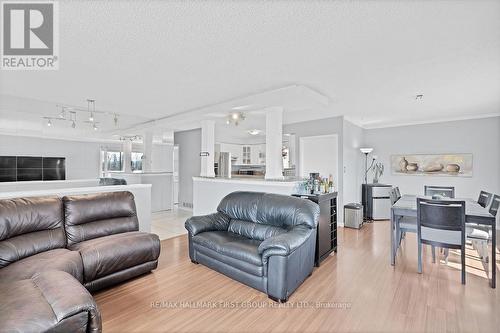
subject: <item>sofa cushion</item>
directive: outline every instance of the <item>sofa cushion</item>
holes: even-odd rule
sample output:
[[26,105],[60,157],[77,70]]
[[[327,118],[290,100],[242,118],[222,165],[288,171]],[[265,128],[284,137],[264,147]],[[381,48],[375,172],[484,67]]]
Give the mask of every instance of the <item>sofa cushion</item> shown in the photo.
[[28,279],[40,272],[55,270],[67,272],[79,281],[83,282],[83,269],[82,260],[79,253],[65,249],[55,249],[48,251],[39,253],[15,262],[6,267],[0,269],[0,281],[10,281]]
[[270,193],[237,191],[231,193],[224,197],[218,206],[217,211],[221,212],[233,219],[246,221],[289,229],[298,225],[303,225],[309,228],[316,228],[319,217],[319,206],[311,201],[295,197]]
[[62,201],[56,197],[35,197],[31,198],[20,198],[0,200],[0,268],[5,267],[19,260],[38,253],[58,248],[64,248],[66,243],[63,227],[63,214]]
[[113,273],[147,262],[157,260],[160,252],[160,243],[158,235],[136,231],[111,235],[97,238],[85,241],[75,244],[69,246],[70,250],[79,251],[83,261],[84,281],[88,282]]
[[1,297],[0,308],[0,331],[6,332],[101,332],[101,318],[95,302],[90,294],[80,283],[67,273],[60,271],[49,271],[36,274],[32,278],[6,283],[0,278],[0,293]]
[[115,192],[69,196],[63,197],[65,217],[65,226],[67,237],[67,244],[69,245],[104,236],[138,230],[138,222],[133,194],[129,192],[124,191],[122,192]]
[[276,236],[283,233],[287,232],[287,230],[283,228],[275,226],[255,223],[253,222],[232,219],[229,224],[228,231],[251,239],[258,240],[262,241],[270,237]]
[[219,231],[214,231],[212,232],[206,232],[198,234],[192,238],[193,243],[201,245],[224,255],[240,260],[244,261],[257,266],[263,266],[261,256],[258,252],[258,247],[262,241],[247,238],[231,232]]

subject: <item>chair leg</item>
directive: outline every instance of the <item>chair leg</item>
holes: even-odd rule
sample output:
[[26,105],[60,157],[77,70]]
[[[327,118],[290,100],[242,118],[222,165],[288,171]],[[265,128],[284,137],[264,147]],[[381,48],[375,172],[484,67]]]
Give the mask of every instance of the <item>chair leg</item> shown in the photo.
[[418,240],[418,273],[422,273],[422,244],[420,240]]
[[436,255],[435,246],[433,245],[431,245],[432,257],[432,262],[435,263],[436,263]]
[[465,246],[462,246],[461,251],[461,260],[462,276],[461,280],[462,284],[466,285],[466,270],[465,257],[466,259],[465,252]]
[[447,266],[448,262],[449,250],[450,249],[446,248],[444,250],[445,263]]

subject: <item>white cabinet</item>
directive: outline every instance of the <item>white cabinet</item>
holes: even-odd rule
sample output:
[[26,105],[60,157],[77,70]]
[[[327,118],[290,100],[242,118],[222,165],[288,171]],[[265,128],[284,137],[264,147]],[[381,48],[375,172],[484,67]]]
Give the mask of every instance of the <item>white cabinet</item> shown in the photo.
[[244,164],[253,165],[265,165],[265,144],[249,144],[251,145],[234,144],[220,143],[220,152],[229,152],[233,160],[236,156],[237,158],[233,164],[240,165],[246,165]]

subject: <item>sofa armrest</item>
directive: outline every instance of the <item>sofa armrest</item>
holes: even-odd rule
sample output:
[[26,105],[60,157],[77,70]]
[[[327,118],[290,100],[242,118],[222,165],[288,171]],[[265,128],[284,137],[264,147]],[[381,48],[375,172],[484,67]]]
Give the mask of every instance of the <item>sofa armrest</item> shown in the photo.
[[282,256],[286,256],[290,254],[307,240],[316,229],[310,229],[307,227],[301,225],[295,227],[289,231],[285,233],[272,237],[268,238],[261,243],[258,248],[259,254],[262,254],[263,262],[266,263],[269,257],[276,255]]
[[185,227],[188,231],[191,236],[194,236],[200,233],[210,231],[226,231],[228,230],[230,218],[226,215],[220,212],[218,212],[213,214],[201,216],[194,216],[187,219],[185,223]]

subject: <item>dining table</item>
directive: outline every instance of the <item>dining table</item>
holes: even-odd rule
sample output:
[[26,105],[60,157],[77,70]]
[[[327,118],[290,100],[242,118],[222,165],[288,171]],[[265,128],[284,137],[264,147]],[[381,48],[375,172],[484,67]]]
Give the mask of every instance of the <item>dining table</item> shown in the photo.
[[[465,205],[466,224],[477,224],[491,227],[492,231],[491,239],[492,243],[491,256],[492,267],[491,272],[490,284],[492,288],[496,288],[496,218],[489,212],[487,208],[480,206],[475,200],[468,198],[445,198],[439,200],[464,201]],[[391,208],[391,265],[396,265],[396,256],[399,244],[399,241],[395,238],[399,231],[399,222],[405,217],[410,217],[417,218],[417,198],[422,198],[433,199],[429,196],[424,196],[410,195],[406,194],[401,197]]]

